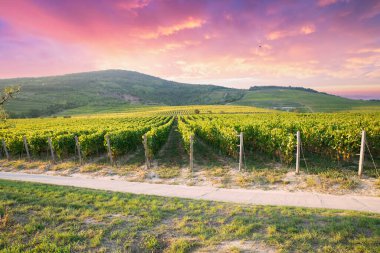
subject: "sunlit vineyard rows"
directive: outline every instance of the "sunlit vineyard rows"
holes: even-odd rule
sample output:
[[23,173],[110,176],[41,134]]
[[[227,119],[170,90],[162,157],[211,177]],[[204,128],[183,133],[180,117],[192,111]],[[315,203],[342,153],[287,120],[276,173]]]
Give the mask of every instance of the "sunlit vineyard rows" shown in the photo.
[[[26,136],[30,151],[35,156],[41,156],[47,153],[48,149],[48,137],[52,138],[52,144],[56,153],[60,157],[65,157],[75,154],[75,136],[78,137],[82,153],[85,157],[93,155],[98,155],[106,151],[107,144],[105,140],[107,135],[110,140],[112,155],[118,156],[134,149],[141,143],[142,137],[145,133],[149,132],[151,137],[156,130],[161,133],[162,125],[165,129],[173,121],[172,117],[160,116],[153,116],[151,117],[136,117],[98,118],[62,118],[10,120],[2,124],[0,130],[1,137],[5,140],[8,150],[12,156],[20,156],[25,150],[23,141],[23,137]],[[155,145],[153,149],[158,149]]]
[[305,151],[321,155],[332,159],[343,160],[350,160],[359,152],[361,140],[361,134],[362,130],[366,130],[367,134],[367,143],[372,155],[380,156],[380,113],[360,114],[347,113],[331,114],[316,114],[266,113],[264,114],[236,115],[200,115],[184,116],[180,118],[179,127],[186,148],[189,144],[189,136],[195,134],[211,145],[228,155],[236,156],[238,151],[238,140],[237,136],[240,132],[244,132],[244,145],[246,149],[256,151],[280,158],[283,162],[288,164],[292,162],[294,158],[294,151],[296,143],[296,132],[300,130],[301,134],[302,144]]
[[[126,116],[102,117],[55,118],[10,120],[0,125],[0,138],[4,139],[9,153],[14,157],[19,157],[26,153],[22,137],[26,136],[31,154],[35,157],[42,157],[48,153],[48,138],[50,137],[55,151],[58,157],[63,158],[75,155],[76,150],[75,136],[77,136],[81,147],[83,157],[95,156],[107,152],[106,138],[109,137],[112,155],[117,157],[135,149],[142,144],[142,136],[146,133],[149,152],[151,158],[157,153],[167,140],[173,125],[177,126],[182,138],[185,149],[189,151],[190,136],[194,135],[209,145],[229,156],[236,157],[238,153],[238,133],[244,132],[244,146],[246,151],[251,151],[279,159],[283,164],[289,164],[293,162],[296,143],[296,132],[300,131],[304,151],[320,155],[329,159],[340,160],[352,160],[359,151],[360,145],[361,131],[366,130],[368,147],[374,157],[380,157],[380,113],[346,113],[324,114],[306,114],[262,112],[254,113],[211,113],[207,110],[198,111],[192,110],[176,110],[172,112],[163,110],[161,115],[156,111],[150,115],[139,116],[137,113]],[[172,123],[178,119],[178,124]]]

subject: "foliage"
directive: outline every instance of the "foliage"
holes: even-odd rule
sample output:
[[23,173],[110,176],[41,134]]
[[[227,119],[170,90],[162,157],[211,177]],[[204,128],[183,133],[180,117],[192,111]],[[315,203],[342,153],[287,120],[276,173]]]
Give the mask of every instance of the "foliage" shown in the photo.
[[149,155],[152,157],[156,154],[165,143],[166,142],[173,124],[175,118],[171,118],[168,122],[164,124],[157,127],[152,127],[151,130],[146,133],[148,149],[149,149]]
[[288,164],[293,161],[296,142],[295,135],[297,131],[301,132],[302,145],[304,150],[317,154],[339,160],[349,160],[353,158],[355,154],[359,152],[360,147],[361,131],[366,129],[367,135],[367,141],[373,155],[380,156],[380,117],[379,113],[353,113],[319,114],[265,113],[267,114],[237,115],[188,116],[186,116],[180,121],[179,128],[185,143],[188,139],[188,134],[191,130],[207,142],[216,148],[232,156],[236,156],[238,148],[238,140],[237,135],[240,131],[244,133],[244,148],[255,150],[280,158],[284,162]]
[[11,99],[13,99],[15,95],[16,94],[20,92],[20,87],[18,86],[12,86],[10,87],[5,87],[3,91],[0,95],[0,120],[6,119],[7,117],[8,116],[3,107],[3,105]]
[[[258,151],[281,160],[285,165],[293,162],[296,143],[295,133],[301,131],[302,147],[304,151],[337,160],[351,161],[360,150],[361,130],[367,130],[367,143],[374,157],[380,157],[380,113],[295,114],[289,113],[214,114],[190,115],[178,115],[178,129],[180,133],[186,150],[189,151],[190,136],[195,134],[204,141],[223,153],[235,157],[238,153],[238,133],[243,132],[245,149]],[[47,138],[51,137],[55,151],[59,157],[66,157],[75,154],[75,147],[74,136],[78,136],[82,151],[85,157],[105,152],[108,147],[104,136],[109,135],[112,155],[119,156],[135,149],[142,141],[142,136],[147,132],[149,153],[154,156],[166,141],[174,120],[174,115],[187,114],[187,110],[175,111],[159,110],[151,113],[141,113],[142,117],[136,113],[121,115],[89,117],[10,120],[0,125],[0,138],[4,138],[11,154],[17,156],[24,153],[23,136],[27,137],[32,155],[42,155],[48,151]]]
[[190,137],[193,136],[194,136],[194,131],[190,124],[187,124],[185,117],[180,117],[178,121],[178,131],[180,132],[184,145],[186,151],[189,152],[190,150]]
[[[107,147],[105,136],[109,135],[111,149],[113,156],[118,156],[136,148],[141,142],[142,135],[154,128],[157,129],[162,125],[166,125],[174,119],[169,116],[151,116],[149,117],[121,117],[79,118],[60,118],[40,119],[18,120],[10,120],[0,126],[0,138],[4,138],[10,153],[14,156],[18,156],[25,153],[23,139],[24,135],[27,139],[30,152],[35,156],[40,156],[47,153],[48,149],[47,139],[51,137],[53,147],[58,157],[66,157],[74,155],[76,150],[75,136],[78,136],[82,154],[86,157],[105,152]],[[162,137],[158,140],[161,146],[162,141]]]

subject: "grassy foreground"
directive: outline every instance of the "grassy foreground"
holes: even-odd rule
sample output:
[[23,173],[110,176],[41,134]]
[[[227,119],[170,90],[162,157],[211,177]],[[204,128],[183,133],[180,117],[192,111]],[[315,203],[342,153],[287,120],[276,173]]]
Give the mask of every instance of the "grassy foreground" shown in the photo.
[[342,211],[262,206],[254,206],[158,197],[109,192],[48,185],[0,180],[0,252],[126,252],[190,252],[207,248],[216,251],[241,252],[234,242],[240,240],[252,245],[262,244],[262,250],[269,251],[274,249],[284,252],[294,251],[307,252],[380,252],[380,215],[376,214]]

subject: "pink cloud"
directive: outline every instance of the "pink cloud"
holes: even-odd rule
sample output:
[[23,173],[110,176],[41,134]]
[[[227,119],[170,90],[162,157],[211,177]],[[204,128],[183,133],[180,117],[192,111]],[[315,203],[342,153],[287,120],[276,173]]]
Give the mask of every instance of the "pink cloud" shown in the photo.
[[171,26],[159,26],[155,32],[148,33],[143,35],[142,38],[149,38],[147,39],[157,38],[160,36],[168,36],[181,31],[183,30],[199,28],[207,21],[197,18],[190,17],[185,20],[179,23],[170,25]]
[[337,2],[339,0],[318,0],[318,5],[322,7],[328,6],[333,4]]
[[122,1],[116,2],[116,6],[121,9],[124,10],[131,10],[143,8],[147,6],[150,2],[150,0],[133,0],[131,1]]

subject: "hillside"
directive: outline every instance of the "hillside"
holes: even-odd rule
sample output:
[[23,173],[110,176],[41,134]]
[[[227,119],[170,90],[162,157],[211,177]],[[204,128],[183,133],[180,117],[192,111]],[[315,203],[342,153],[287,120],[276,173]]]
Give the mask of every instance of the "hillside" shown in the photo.
[[105,71],[100,71],[48,77],[8,79],[0,80],[0,88],[5,86],[18,84],[22,86],[22,91],[12,103],[7,108],[13,116],[36,116],[53,114],[64,110],[82,107],[91,108],[101,108],[134,106],[143,104],[148,105],[180,105],[203,104],[223,104],[234,101],[241,98],[245,94],[241,90],[209,85],[195,85],[178,83],[131,71],[117,70],[109,70]]
[[373,109],[374,110],[380,110],[380,101],[371,101],[355,100],[341,97],[319,92],[309,89],[281,87],[261,87],[263,88],[247,91],[241,99],[232,103],[232,104],[261,107],[270,108],[288,111],[307,112],[331,112],[340,111],[363,110]]
[[65,113],[69,114],[74,113],[104,111],[117,111],[149,105],[180,105],[231,104],[244,105],[295,111],[305,111],[309,112],[350,110],[365,107],[371,109],[376,105],[380,107],[380,102],[359,101],[343,98],[322,93],[307,89],[288,88],[282,87],[264,87],[248,90],[235,89],[212,85],[197,85],[174,82],[136,72],[121,70],[108,70],[47,77],[6,79],[0,80],[0,88],[11,85],[18,84],[22,86],[22,91],[13,102],[8,105],[7,109],[12,117],[34,117]]

